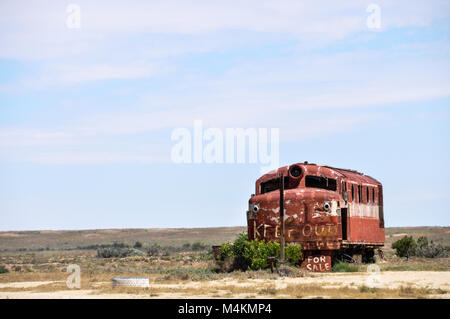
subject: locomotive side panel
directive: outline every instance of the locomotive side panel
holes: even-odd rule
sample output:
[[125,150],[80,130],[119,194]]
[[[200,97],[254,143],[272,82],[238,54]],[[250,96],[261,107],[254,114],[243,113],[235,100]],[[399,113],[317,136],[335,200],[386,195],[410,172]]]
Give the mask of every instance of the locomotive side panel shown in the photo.
[[382,192],[381,185],[355,184],[352,190],[354,190],[356,194],[352,194],[352,200],[348,203],[349,219],[348,243],[368,244],[383,245],[385,240],[385,235],[384,224],[380,220],[381,211],[380,213],[382,201],[380,200],[382,197]]
[[364,218],[356,217],[351,217],[350,220],[350,225],[351,233],[350,237],[348,241],[352,243],[365,244],[369,245],[373,244],[378,245],[384,245],[384,236],[385,238],[384,229],[379,229],[379,220],[377,219]]

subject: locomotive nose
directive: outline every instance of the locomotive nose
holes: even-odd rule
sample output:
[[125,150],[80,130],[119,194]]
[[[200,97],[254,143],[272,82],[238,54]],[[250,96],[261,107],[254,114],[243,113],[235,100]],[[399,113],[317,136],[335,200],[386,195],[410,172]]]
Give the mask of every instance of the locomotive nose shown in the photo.
[[[317,221],[334,223],[337,221],[338,205],[338,199],[330,192],[323,192],[317,195],[317,192],[306,190],[301,191],[293,190],[285,190],[284,205],[285,220],[287,223],[300,224]],[[280,208],[280,197],[278,191],[273,193],[254,196],[249,200],[248,219],[258,219],[268,225],[279,224]]]

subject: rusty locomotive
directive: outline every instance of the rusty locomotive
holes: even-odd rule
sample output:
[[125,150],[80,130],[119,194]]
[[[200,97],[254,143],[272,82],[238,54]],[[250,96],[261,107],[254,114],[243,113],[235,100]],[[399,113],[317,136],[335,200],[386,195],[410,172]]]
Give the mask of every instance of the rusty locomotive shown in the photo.
[[284,221],[283,230],[285,243],[299,243],[303,248],[302,267],[315,271],[329,271],[335,261],[348,259],[358,262],[372,262],[376,248],[382,254],[380,247],[384,246],[385,240],[383,205],[383,191],[382,184],[373,178],[353,170],[337,168],[304,162],[282,167],[265,174],[256,181],[256,192],[251,196],[247,213],[247,223],[249,240],[256,239],[270,241],[280,241],[280,206],[284,208]]

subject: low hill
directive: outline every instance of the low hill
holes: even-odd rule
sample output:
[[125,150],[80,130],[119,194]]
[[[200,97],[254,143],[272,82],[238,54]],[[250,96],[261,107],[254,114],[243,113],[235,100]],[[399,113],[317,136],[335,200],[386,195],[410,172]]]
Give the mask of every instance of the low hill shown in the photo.
[[[53,231],[8,231],[0,232],[0,250],[22,250],[51,249],[51,250],[85,248],[89,246],[105,244],[111,244],[115,242],[124,243],[132,245],[137,241],[147,244],[158,243],[163,246],[181,246],[186,243],[200,242],[210,245],[215,245],[234,240],[239,233],[246,231],[246,227],[219,227],[215,228],[170,228],[164,229],[160,228],[140,229],[110,229],[88,230]],[[450,227],[397,227],[386,229],[386,247],[390,247],[391,243],[405,235],[411,235],[417,239],[420,236],[427,236],[429,240],[442,244],[446,246],[450,246]]]

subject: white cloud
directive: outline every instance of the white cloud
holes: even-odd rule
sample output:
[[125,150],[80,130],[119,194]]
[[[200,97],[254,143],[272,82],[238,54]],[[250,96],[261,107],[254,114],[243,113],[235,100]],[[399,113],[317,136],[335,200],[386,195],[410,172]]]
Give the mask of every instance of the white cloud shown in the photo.
[[[166,130],[176,127],[191,127],[194,119],[200,119],[209,127],[280,127],[282,141],[301,140],[321,135],[325,136],[353,128],[371,121],[380,120],[383,115],[372,108],[396,105],[395,103],[450,96],[450,80],[447,73],[448,63],[437,59],[415,61],[413,69],[408,58],[393,59],[386,53],[365,51],[321,56],[311,56],[306,59],[310,63],[304,63],[301,58],[274,59],[241,64],[225,74],[202,78],[186,83],[182,91],[166,91],[150,94],[141,98],[137,111],[124,110],[120,112],[101,113],[88,118],[74,119],[74,124],[66,127],[33,129],[4,128],[0,134],[0,146],[9,152],[15,149],[20,149],[39,152],[43,149],[62,161],[71,157],[86,162],[90,158],[95,162],[105,157],[92,154],[93,149],[103,150],[117,160],[130,161],[138,160],[142,150],[135,154],[140,145],[131,141],[135,134],[159,135]],[[123,151],[122,147],[130,147],[132,155],[113,157],[114,152],[109,149],[116,142],[118,146],[117,154]],[[72,150],[73,156],[57,155],[68,151],[64,148],[77,146],[77,151]],[[170,143],[167,139],[158,156],[164,156]],[[307,118],[308,122],[301,126],[297,125],[298,119]],[[356,113],[351,109],[366,109],[365,113]],[[119,138],[130,139],[121,144],[115,141]],[[41,157],[39,161],[50,160],[51,156]],[[37,157],[28,155],[24,159],[31,160]]]
[[[100,1],[76,1],[81,9],[81,17],[82,25],[80,29],[67,29],[66,24],[67,15],[65,3],[50,1],[3,1],[0,6],[0,39],[2,46],[0,57],[18,59],[36,59],[66,57],[78,57],[82,55],[101,56],[120,53],[114,50],[132,48],[138,52],[149,47],[148,38],[153,35],[196,35],[200,37],[224,31],[242,31],[262,33],[285,33],[304,40],[315,41],[340,39],[355,32],[366,31],[367,1],[299,1],[293,0],[275,1],[214,1],[210,0],[196,1],[165,1],[132,1],[122,2]],[[421,26],[430,24],[434,20],[449,16],[450,4],[446,1],[403,1],[377,1],[382,10],[382,25],[384,30],[391,27]],[[156,45],[153,49],[163,52],[167,50]],[[128,47],[115,47],[123,42]],[[180,40],[174,38],[173,42]]]
[[21,129],[12,128],[0,130],[0,147],[6,148],[11,147],[28,147],[65,145],[75,143],[76,133],[70,130],[64,129]]
[[[298,43],[298,50],[305,53],[310,48],[320,47],[361,31],[367,35],[371,34],[366,25],[368,3],[364,1],[339,2],[331,1],[312,2],[291,0],[277,1],[175,1],[132,1],[122,2],[100,1],[76,1],[81,9],[81,29],[70,29],[66,27],[66,4],[52,1],[3,1],[0,5],[0,58],[20,60],[31,60],[38,63],[36,76],[28,75],[15,82],[0,85],[3,91],[12,91],[22,89],[40,89],[57,84],[67,85],[109,79],[129,79],[156,76],[178,67],[171,58],[199,52],[224,52],[233,48],[275,43],[282,38]],[[377,1],[382,10],[383,30],[395,27],[422,26],[450,15],[450,3],[443,1],[416,2],[412,5],[409,1]],[[327,63],[320,57],[314,57],[313,64]],[[313,67],[299,63],[293,67]],[[310,80],[318,76],[309,73]],[[336,65],[331,65],[332,69],[336,70]],[[292,66],[286,65],[281,70]]]
[[121,152],[105,151],[101,152],[89,151],[78,151],[66,152],[58,150],[52,150],[52,151],[32,153],[29,158],[17,158],[14,160],[21,162],[29,162],[43,164],[54,164],[58,165],[63,164],[65,165],[70,164],[119,164],[123,163],[140,164],[147,164],[166,163],[170,162],[170,155],[165,156],[164,154],[152,153],[145,152],[139,153],[137,152],[129,154],[124,154]]
[[59,82],[79,83],[81,82],[111,79],[127,79],[148,77],[157,73],[157,66],[117,66],[105,65],[99,64],[101,65],[91,65],[76,67],[72,65],[62,66],[58,67],[57,76],[59,76]]

